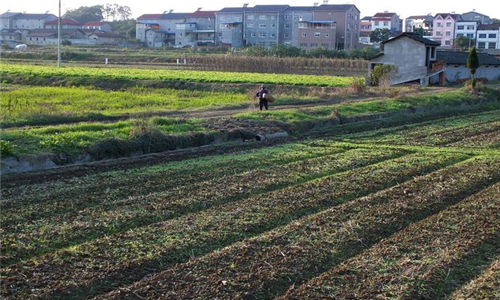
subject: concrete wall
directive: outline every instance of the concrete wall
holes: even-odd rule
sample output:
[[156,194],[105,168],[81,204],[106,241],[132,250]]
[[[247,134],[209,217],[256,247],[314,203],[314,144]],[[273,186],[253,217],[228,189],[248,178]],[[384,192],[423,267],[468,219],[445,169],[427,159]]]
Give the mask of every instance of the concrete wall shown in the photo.
[[[446,80],[451,83],[455,82],[458,80],[470,79],[471,75],[468,69],[465,65],[447,65],[446,68]],[[476,78],[485,78],[491,81],[500,80],[500,67],[488,66],[480,66],[476,71]]]
[[[221,44],[230,45],[236,48],[243,47],[244,45],[243,35],[244,31],[243,26],[243,13],[216,13],[216,24],[215,33],[216,45],[223,45]],[[229,23],[236,23],[234,24],[227,24]]]

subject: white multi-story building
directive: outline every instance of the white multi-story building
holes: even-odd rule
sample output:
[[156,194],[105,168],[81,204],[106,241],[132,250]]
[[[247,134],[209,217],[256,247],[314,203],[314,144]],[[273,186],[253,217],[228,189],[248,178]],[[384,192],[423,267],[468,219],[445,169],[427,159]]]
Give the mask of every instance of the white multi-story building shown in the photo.
[[456,26],[455,31],[455,38],[462,36],[466,37],[470,39],[476,39],[476,35],[478,28],[478,26],[481,24],[477,21],[457,21],[455,25]]
[[374,31],[377,29],[387,29],[391,31],[391,33],[399,32],[402,31],[402,22],[398,15],[395,13],[383,12],[385,13],[378,13],[373,16],[371,20],[372,25],[371,30]]
[[491,24],[487,25],[479,25],[477,33],[477,46],[478,50],[496,50],[500,49],[500,24]]

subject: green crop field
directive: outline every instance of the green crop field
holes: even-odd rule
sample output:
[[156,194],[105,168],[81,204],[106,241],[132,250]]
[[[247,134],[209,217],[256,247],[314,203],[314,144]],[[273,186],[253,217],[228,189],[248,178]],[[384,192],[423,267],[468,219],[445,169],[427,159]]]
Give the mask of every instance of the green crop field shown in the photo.
[[309,139],[247,150],[235,147],[220,154],[209,154],[136,166],[121,165],[114,169],[96,168],[80,173],[70,169],[49,176],[5,177],[2,185],[1,254],[2,297],[6,299],[361,299],[387,298],[402,299],[495,299],[499,294],[498,260],[500,255],[500,125],[500,110],[493,110],[373,130],[367,128],[357,133],[341,134],[333,128]]
[[274,84],[300,85],[309,86],[347,86],[353,78],[347,77],[317,76],[313,75],[268,74],[252,73],[218,72],[183,70],[156,70],[125,68],[100,68],[78,67],[70,67],[58,68],[51,66],[18,65],[12,64],[2,64],[0,67],[0,74],[18,74],[26,76],[49,77],[57,76],[72,77],[87,77],[96,80],[111,80],[115,79],[138,80],[174,81],[195,82],[237,83]]
[[244,94],[221,92],[207,92],[192,90],[158,89],[132,88],[122,91],[106,91],[94,89],[87,87],[43,87],[13,86],[10,90],[4,91],[0,100],[2,112],[0,120],[5,127],[28,125],[37,125],[54,124],[59,121],[64,122],[113,119],[113,117],[124,117],[147,113],[157,113],[180,110],[237,106],[251,102],[248,96]]

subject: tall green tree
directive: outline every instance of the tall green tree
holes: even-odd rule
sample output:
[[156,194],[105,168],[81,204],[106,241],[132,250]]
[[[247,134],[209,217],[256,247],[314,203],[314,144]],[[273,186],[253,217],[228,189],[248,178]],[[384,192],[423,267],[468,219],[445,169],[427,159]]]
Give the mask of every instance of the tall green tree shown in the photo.
[[99,21],[103,20],[103,15],[102,6],[100,5],[95,5],[93,6],[84,6],[74,9],[70,9],[64,14],[64,18],[71,18],[81,23],[85,23],[91,21]]
[[475,75],[476,71],[479,66],[479,61],[476,49],[474,46],[470,51],[469,54],[467,62],[467,66],[471,74],[472,82],[471,81],[472,88],[475,88],[476,84],[476,80]]
[[387,41],[390,37],[391,33],[389,29],[380,29],[378,28],[371,32],[370,36],[371,42],[382,42]]

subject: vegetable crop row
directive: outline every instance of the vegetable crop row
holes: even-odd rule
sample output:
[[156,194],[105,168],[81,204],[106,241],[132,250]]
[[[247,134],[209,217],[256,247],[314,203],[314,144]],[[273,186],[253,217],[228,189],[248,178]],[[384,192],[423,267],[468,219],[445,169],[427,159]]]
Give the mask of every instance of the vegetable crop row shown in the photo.
[[148,274],[187,260],[191,257],[201,255],[276,227],[285,225],[296,219],[394,185],[400,182],[467,158],[463,156],[429,155],[413,154],[305,183],[248,198],[237,202],[229,203],[175,219],[135,229],[106,237],[10,266],[2,269],[3,289],[6,296],[18,298],[80,299],[108,291],[113,288],[134,282]]
[[458,202],[467,195],[478,191],[500,179],[500,160],[493,162],[488,159],[474,159],[401,184],[396,187],[334,207],[328,210],[293,223],[260,236],[176,266],[164,272],[151,276],[125,289],[120,289],[110,295],[105,295],[101,299],[131,299],[137,296],[149,299],[238,299],[242,298],[269,299],[276,297],[288,288],[321,273],[330,266],[338,264],[350,257],[411,224]]
[[500,252],[500,198],[500,183],[489,188],[436,215],[408,227],[359,255],[306,284],[287,294],[283,299],[374,299],[382,297],[392,299],[447,299],[451,292],[471,279]]
[[[208,208],[220,204],[238,200],[328,175],[371,164],[400,155],[405,152],[362,150],[352,150],[342,154],[334,154],[296,162],[267,169],[259,169],[234,175],[192,183],[180,183],[180,186],[156,193],[150,193],[140,196],[100,200],[99,204],[83,208],[88,202],[79,202],[61,203],[66,214],[61,214],[61,207],[43,207],[47,211],[59,208],[57,212],[45,218],[20,223],[15,226],[6,226],[2,246],[4,265],[61,248],[146,225],[167,220],[188,213]],[[81,206],[77,214],[69,213],[75,204]]]

